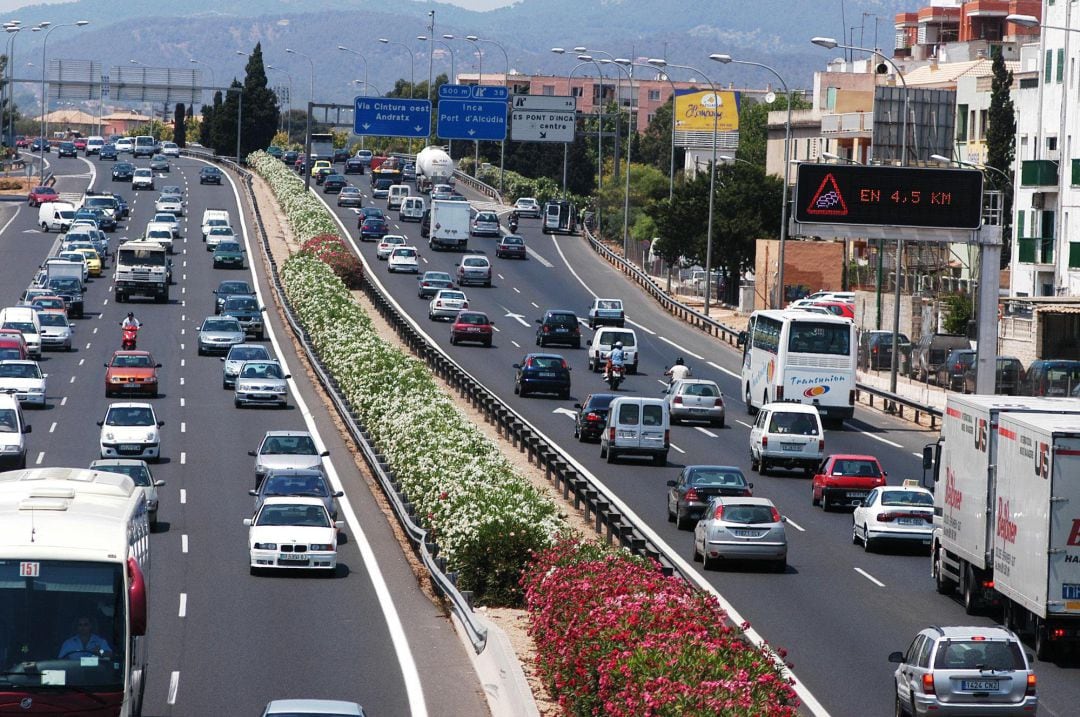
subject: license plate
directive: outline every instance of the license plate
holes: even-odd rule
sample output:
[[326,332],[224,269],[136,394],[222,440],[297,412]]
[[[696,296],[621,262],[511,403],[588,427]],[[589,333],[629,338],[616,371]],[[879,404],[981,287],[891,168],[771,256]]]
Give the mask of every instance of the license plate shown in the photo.
[[136,389],[140,388],[140,385],[133,380],[132,380],[125,384],[125,389]]
[[129,452],[142,451],[142,446],[138,444],[119,444],[119,451]]
[[919,526],[924,525],[925,522],[921,519],[913,518],[900,518],[897,523],[901,525],[914,526]]
[[308,556],[304,554],[284,553],[279,554],[279,562],[308,562]]
[[482,330],[476,327],[470,327],[465,330],[469,333],[478,333]]
[[801,451],[803,446],[800,444],[786,443],[782,443],[781,446],[783,451],[790,452],[794,452]]
[[866,493],[864,492],[847,492],[845,497],[852,498],[857,498],[861,499],[861,498],[865,497]]
[[553,378],[557,375],[553,372],[539,372],[539,376],[543,378]]
[[961,688],[966,691],[997,691],[999,683],[999,680],[961,680]]
[[693,408],[691,409],[690,409],[692,414],[703,414],[707,413],[707,409],[699,408]]
[[759,536],[759,532],[754,530],[738,529],[734,529],[730,531],[735,537],[754,538]]

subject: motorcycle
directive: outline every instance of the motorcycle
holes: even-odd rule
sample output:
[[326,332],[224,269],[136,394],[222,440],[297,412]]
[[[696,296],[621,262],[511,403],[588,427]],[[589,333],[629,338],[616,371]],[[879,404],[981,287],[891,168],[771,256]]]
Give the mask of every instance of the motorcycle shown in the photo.
[[620,365],[610,365],[604,378],[612,391],[617,391],[624,378],[625,372],[625,368]]
[[122,341],[121,346],[122,350],[135,350],[137,342],[136,340],[139,327],[135,326],[122,327]]
[[509,230],[512,234],[517,232],[518,228],[518,220],[515,218],[511,218],[508,223]]

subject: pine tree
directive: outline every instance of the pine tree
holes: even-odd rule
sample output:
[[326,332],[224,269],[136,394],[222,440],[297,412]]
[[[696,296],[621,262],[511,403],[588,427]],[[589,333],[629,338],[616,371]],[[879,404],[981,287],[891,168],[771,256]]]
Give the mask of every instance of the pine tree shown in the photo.
[[1012,171],[1015,149],[1016,119],[1015,109],[1010,93],[1013,82],[1012,72],[1007,70],[1001,51],[996,51],[993,58],[992,71],[991,98],[988,114],[986,137],[987,153],[986,166],[994,169],[987,173],[987,179],[991,187],[1001,190],[1003,194],[1003,214],[1001,267],[1005,268],[1009,263],[1012,219],[1011,210],[1013,196],[1012,183],[1013,176]]

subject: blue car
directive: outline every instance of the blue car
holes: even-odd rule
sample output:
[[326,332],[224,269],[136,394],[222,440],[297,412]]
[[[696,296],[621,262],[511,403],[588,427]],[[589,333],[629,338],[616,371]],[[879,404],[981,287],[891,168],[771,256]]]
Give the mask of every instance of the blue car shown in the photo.
[[556,393],[560,399],[569,399],[571,386],[570,367],[561,355],[544,353],[529,353],[520,362],[514,365],[516,372],[514,387],[514,394],[524,397],[532,393]]

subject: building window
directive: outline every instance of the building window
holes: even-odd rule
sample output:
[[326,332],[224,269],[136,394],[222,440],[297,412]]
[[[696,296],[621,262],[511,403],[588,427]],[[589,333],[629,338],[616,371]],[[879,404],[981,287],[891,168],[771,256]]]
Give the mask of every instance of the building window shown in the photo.
[[571,96],[576,97],[581,97],[583,94],[583,87],[577,86],[579,87],[571,87]]
[[968,120],[968,114],[969,108],[967,104],[959,104],[957,115],[958,124],[956,136],[957,141],[964,142],[968,141],[969,137]]
[[1071,185],[1075,186],[1080,184],[1080,159],[1074,159],[1071,160]]
[[1058,149],[1057,136],[1047,136],[1046,139],[1046,147],[1048,151],[1055,151]]
[[981,139],[985,137],[988,124],[988,110],[984,109],[979,111],[979,117],[978,138]]
[[1069,252],[1068,265],[1070,269],[1075,269],[1080,268],[1080,242],[1069,242]]
[[651,124],[654,120],[657,114],[653,113],[648,113],[647,116],[647,124]]
[[1057,60],[1056,83],[1062,83],[1064,70],[1064,52],[1063,48],[1057,49]]
[[828,87],[826,94],[826,105],[824,109],[832,111],[835,110],[838,88],[834,87]]
[[660,101],[661,97],[661,90],[651,89],[648,92],[648,101]]
[[1051,75],[1053,67],[1053,50],[1048,49],[1045,54],[1044,73],[1043,81],[1045,85],[1051,81]]
[[555,93],[555,89],[554,85],[543,85],[542,90],[542,94],[546,96],[554,96]]

